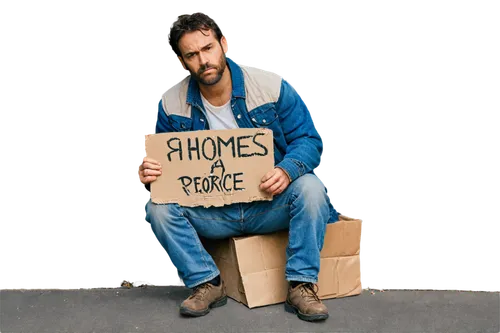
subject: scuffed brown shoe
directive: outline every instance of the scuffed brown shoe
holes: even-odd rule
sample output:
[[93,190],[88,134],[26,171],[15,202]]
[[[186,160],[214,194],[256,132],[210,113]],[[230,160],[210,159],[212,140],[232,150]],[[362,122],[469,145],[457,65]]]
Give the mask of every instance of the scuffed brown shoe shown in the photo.
[[285,311],[296,314],[301,319],[307,321],[316,321],[328,319],[328,309],[321,301],[317,295],[317,285],[310,283],[302,283],[293,288],[289,286],[287,298],[285,304]]
[[224,282],[221,280],[220,286],[215,286],[209,283],[202,284],[194,288],[192,295],[182,302],[180,309],[182,315],[194,317],[203,316],[210,312],[211,308],[219,307],[225,305],[227,302],[227,297]]

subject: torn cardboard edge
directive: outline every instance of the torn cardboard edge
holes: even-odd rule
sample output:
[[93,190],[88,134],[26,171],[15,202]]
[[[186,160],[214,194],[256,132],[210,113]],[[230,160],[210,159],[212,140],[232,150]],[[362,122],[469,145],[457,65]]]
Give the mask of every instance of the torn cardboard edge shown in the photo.
[[[235,203],[233,200],[233,193],[229,193],[221,195],[209,197],[199,197],[193,204],[189,205],[182,205],[188,207],[202,206],[206,208],[211,206],[218,207]],[[255,196],[244,199],[238,199],[237,203],[247,203],[255,201],[272,201],[274,196]],[[164,204],[177,203],[183,199],[178,198],[174,198],[166,200],[160,197],[156,197],[151,194],[151,199],[154,203],[159,204]]]

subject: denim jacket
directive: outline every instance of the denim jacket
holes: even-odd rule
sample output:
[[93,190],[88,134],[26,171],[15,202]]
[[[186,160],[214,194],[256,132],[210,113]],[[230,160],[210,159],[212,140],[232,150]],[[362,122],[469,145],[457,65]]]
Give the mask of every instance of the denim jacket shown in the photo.
[[[298,94],[290,84],[276,74],[249,67],[239,66],[227,57],[227,63],[231,74],[232,86],[231,106],[236,122],[240,128],[267,128],[273,130],[275,166],[284,170],[292,181],[305,174],[313,171],[319,164],[322,151],[322,141],[315,128],[308,109]],[[191,131],[209,129],[197,82],[189,76],[178,84],[167,91],[162,97],[159,106],[156,128],[156,133],[180,131]]]

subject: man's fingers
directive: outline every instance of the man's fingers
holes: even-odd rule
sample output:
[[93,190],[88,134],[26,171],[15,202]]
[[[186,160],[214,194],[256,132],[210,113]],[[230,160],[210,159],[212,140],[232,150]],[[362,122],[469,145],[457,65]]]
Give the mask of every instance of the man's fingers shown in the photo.
[[261,182],[265,182],[269,180],[273,175],[275,175],[276,172],[275,169],[274,169],[270,171],[265,174],[263,178],[262,176]]
[[281,194],[287,187],[287,186],[286,182],[282,182],[284,183],[276,190],[272,193],[273,197],[275,195]]
[[284,183],[280,180],[278,181],[271,186],[266,190],[269,193],[273,193],[280,188],[283,184]]
[[161,170],[156,170],[148,169],[144,169],[146,170],[142,170],[144,171],[142,172],[144,176],[158,176],[162,174]]
[[268,191],[269,191],[268,189],[273,185],[280,179],[279,175],[275,174],[277,175],[274,175],[266,181],[260,185],[261,190]]
[[139,167],[139,172],[140,172],[147,169],[160,170],[161,170],[161,164],[155,160],[147,157],[146,156],[143,160],[143,162]]
[[156,164],[154,165],[159,165],[161,164],[157,161],[151,158],[147,157],[146,156],[143,160],[143,164],[145,163]]
[[275,189],[281,185],[281,179],[278,177],[273,177],[266,182],[262,184],[261,185],[261,190],[263,190],[267,192],[272,193]]
[[150,183],[156,180],[158,178],[155,176],[146,176],[148,177],[144,177],[141,179],[144,184]]
[[161,164],[157,161],[151,158],[147,157],[143,158],[143,162],[139,167],[139,175],[140,179],[143,184],[147,184],[152,182],[156,180],[158,175],[159,177],[162,173],[162,169]]
[[142,165],[143,169],[148,169],[159,170],[161,169],[161,165],[159,164],[155,164],[148,162],[144,162]]

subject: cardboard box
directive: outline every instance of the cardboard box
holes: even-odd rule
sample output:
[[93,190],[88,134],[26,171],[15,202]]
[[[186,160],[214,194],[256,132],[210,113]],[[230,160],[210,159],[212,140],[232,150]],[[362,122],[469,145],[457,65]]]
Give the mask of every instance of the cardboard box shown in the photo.
[[[285,279],[286,251],[288,240],[288,231],[282,231],[276,233],[243,237],[237,237],[221,240],[203,240],[204,246],[214,259],[221,273],[222,278],[226,285],[228,296],[246,305],[250,308],[284,302],[287,294],[288,283]],[[319,289],[318,296],[322,299],[336,298],[360,294],[362,290],[360,276],[360,252],[361,220],[349,218],[341,215],[338,222],[327,225],[323,248],[321,252],[319,279],[318,284]]]

